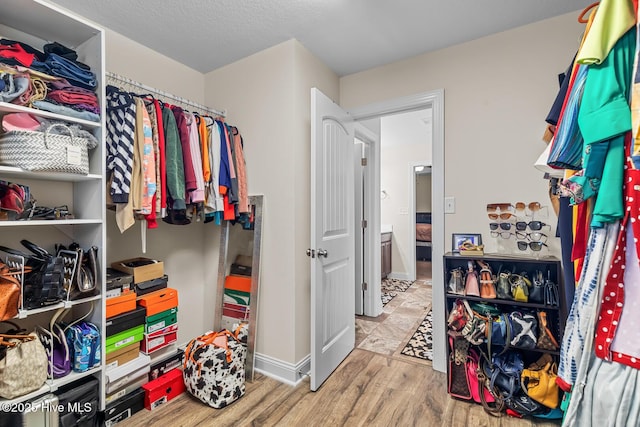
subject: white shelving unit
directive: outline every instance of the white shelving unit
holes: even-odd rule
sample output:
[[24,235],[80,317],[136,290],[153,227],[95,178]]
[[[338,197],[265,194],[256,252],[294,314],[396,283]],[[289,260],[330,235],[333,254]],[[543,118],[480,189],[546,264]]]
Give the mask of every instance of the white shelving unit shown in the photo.
[[[40,206],[54,206],[67,205],[74,218],[68,220],[0,221],[0,245],[27,252],[19,243],[21,239],[27,239],[53,252],[55,243],[68,244],[76,242],[85,249],[97,245],[99,266],[97,286],[100,292],[97,296],[30,310],[22,309],[13,321],[28,329],[33,329],[37,325],[47,326],[56,309],[66,307],[72,310],[68,319],[79,317],[86,313],[93,303],[94,309],[88,320],[100,327],[102,344],[105,336],[105,304],[104,300],[106,269],[105,183],[104,104],[105,95],[104,86],[104,31],[87,21],[43,0],[0,0],[0,37],[23,42],[41,50],[45,44],[56,41],[76,51],[80,61],[90,66],[98,80],[97,95],[102,109],[100,122],[92,122],[7,103],[0,103],[0,118],[5,114],[15,112],[25,112],[52,120],[60,120],[79,125],[96,136],[99,142],[98,147],[89,151],[90,174],[80,175],[61,173],[36,173],[9,166],[0,166],[0,179],[22,184],[29,185],[31,193]],[[104,367],[100,366],[81,373],[73,372],[62,378],[50,379],[38,390],[9,401],[0,399],[0,403],[6,402],[15,403],[25,401],[56,390],[62,386],[88,376],[94,376],[100,380],[100,410],[104,410]],[[105,360],[104,345],[101,346],[101,361]]]

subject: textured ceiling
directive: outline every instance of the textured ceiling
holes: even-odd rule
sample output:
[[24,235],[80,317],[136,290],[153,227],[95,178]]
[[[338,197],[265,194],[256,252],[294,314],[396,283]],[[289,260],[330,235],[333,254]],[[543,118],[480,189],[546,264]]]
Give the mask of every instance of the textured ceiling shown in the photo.
[[294,37],[340,76],[357,72],[530,23],[585,8],[592,0],[270,0],[52,0],[60,5],[203,73],[208,72]]

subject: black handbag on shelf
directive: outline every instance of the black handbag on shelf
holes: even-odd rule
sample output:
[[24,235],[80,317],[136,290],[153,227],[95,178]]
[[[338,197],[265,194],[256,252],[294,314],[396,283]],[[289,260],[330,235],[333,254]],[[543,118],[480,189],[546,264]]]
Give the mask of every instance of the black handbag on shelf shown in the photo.
[[512,300],[513,298],[511,292],[511,286],[509,281],[509,277],[511,273],[507,271],[508,272],[499,272],[497,276],[496,290],[497,298],[499,299]]
[[49,254],[46,250],[27,240],[23,239],[20,243],[29,250],[31,254],[26,253],[10,248],[0,246],[0,249],[6,253],[23,257],[25,261],[25,270],[23,286],[23,298],[24,308],[31,309],[53,304],[57,303],[65,299],[66,293],[64,286],[64,263],[63,258]]
[[542,271],[536,271],[533,278],[533,282],[532,286],[529,290],[529,302],[541,304],[545,303],[544,302],[544,296],[545,282]]
[[559,292],[558,285],[550,279],[550,271],[544,285],[544,305],[556,307],[559,305]]

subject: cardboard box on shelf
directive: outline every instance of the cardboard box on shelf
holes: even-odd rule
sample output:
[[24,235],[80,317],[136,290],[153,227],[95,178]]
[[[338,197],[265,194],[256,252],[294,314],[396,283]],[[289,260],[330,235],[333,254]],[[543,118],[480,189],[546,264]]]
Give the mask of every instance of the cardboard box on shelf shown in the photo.
[[133,275],[133,280],[135,284],[163,277],[164,273],[163,262],[147,258],[139,257],[114,262],[111,264],[111,268]]

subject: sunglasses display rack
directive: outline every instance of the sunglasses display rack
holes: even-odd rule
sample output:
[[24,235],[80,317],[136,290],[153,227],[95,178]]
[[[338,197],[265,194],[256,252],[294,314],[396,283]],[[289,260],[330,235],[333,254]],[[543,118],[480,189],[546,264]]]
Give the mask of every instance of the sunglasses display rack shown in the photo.
[[536,202],[518,202],[514,203],[493,203],[487,204],[487,216],[489,220],[489,236],[495,239],[498,253],[513,253],[517,254],[539,256],[546,253],[548,249],[547,242],[550,237],[551,227],[548,218],[548,207]]
[[[536,258],[519,255],[489,254],[474,256],[457,253],[446,253],[443,260],[445,295],[445,321],[448,333],[447,360],[451,361],[447,367],[448,389],[450,397],[474,402],[473,396],[461,396],[454,391],[461,378],[455,378],[461,371],[456,369],[455,362],[459,348],[466,348],[467,354],[494,355],[506,352],[517,352],[524,362],[524,368],[544,357],[557,363],[568,313],[567,308],[567,296],[563,286],[561,263],[558,258],[551,256]],[[541,339],[541,326],[539,320],[531,334],[538,339],[533,346],[516,344],[496,345],[497,339],[488,340],[486,330],[480,333],[471,333],[473,337],[468,335],[469,331],[475,328],[481,323],[488,327],[513,315],[515,313],[525,314],[537,319],[544,318],[557,347],[545,345]],[[503,278],[511,276],[525,279],[527,296],[525,301],[522,296],[506,295],[497,289],[501,274]],[[542,294],[541,300],[532,288],[539,284],[553,286],[557,289],[557,294],[551,295]],[[471,289],[467,280],[468,274],[475,274],[480,288]],[[491,277],[491,287],[495,293],[488,295],[482,290],[489,277]],[[510,334],[506,341],[514,340],[515,334]],[[461,280],[461,286],[456,287],[455,282]],[[542,413],[552,408],[541,408]],[[462,340],[463,346],[456,340]],[[561,391],[557,399],[561,400]],[[516,281],[510,280],[511,285]]]

